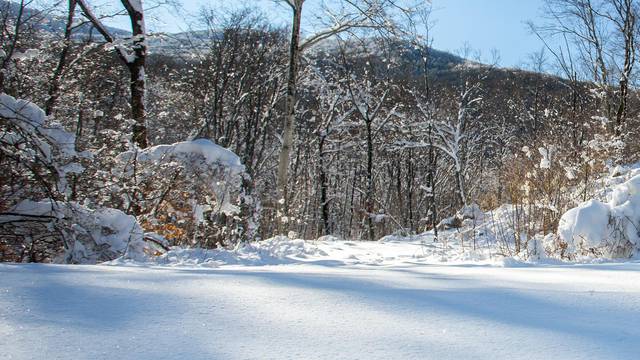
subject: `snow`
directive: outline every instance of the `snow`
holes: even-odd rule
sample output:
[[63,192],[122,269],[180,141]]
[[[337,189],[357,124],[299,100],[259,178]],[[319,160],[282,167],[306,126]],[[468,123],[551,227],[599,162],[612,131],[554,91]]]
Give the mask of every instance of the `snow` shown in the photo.
[[231,151],[218,145],[207,139],[199,139],[191,141],[184,141],[171,144],[159,145],[144,149],[135,148],[120,154],[116,158],[121,168],[112,169],[112,173],[120,175],[120,171],[125,176],[133,176],[134,172],[141,170],[134,164],[142,165],[147,177],[161,174],[163,165],[175,169],[182,168],[183,175],[195,179],[204,178],[200,181],[204,182],[210,193],[193,194],[192,208],[194,220],[198,223],[202,221],[205,210],[212,210],[206,207],[214,203],[204,204],[197,203],[205,200],[208,196],[215,195],[215,211],[229,215],[235,215],[240,212],[240,208],[237,204],[237,196],[233,196],[233,191],[240,191],[242,184],[242,179],[246,176],[245,167],[238,156]]
[[616,187],[613,191],[611,198],[611,206],[620,206],[624,204],[629,201],[633,202],[637,202],[640,195],[640,174],[630,179],[624,183]]
[[[123,256],[129,259],[136,259],[141,260],[144,256],[143,230],[134,217],[116,209],[104,208],[93,210],[73,202],[66,203],[60,202],[23,200],[11,209],[8,215],[0,215],[0,223],[8,223],[14,221],[19,225],[15,232],[19,233],[23,232],[30,233],[28,222],[20,222],[26,216],[51,216],[49,226],[54,234],[58,234],[64,238],[66,245],[63,254],[59,254],[58,262],[83,263],[94,263],[112,259]],[[24,224],[24,229],[19,226]]]
[[539,167],[542,169],[549,169],[551,166],[551,157],[554,149],[551,148],[539,147],[538,150],[542,158],[541,158]]
[[45,119],[45,113],[36,105],[25,100],[16,99],[11,96],[4,93],[0,93],[0,116],[9,119],[16,119],[14,120],[28,123],[33,126],[40,126],[44,125]]
[[607,205],[597,200],[590,200],[568,211],[561,217],[558,228],[558,232],[562,238],[567,241],[570,247],[569,251],[575,251],[576,248],[583,249],[594,248],[600,246],[601,242],[609,236],[608,224],[611,211]]
[[[132,238],[139,242],[142,234],[141,228],[137,222],[134,216],[128,215],[121,211],[116,209],[106,208],[93,211],[97,224],[100,224],[103,229],[92,229],[93,237],[98,245],[108,245],[115,251],[123,253],[128,250],[127,248],[132,245]],[[111,231],[105,234],[103,228],[107,228]],[[142,248],[137,251],[141,253]]]
[[463,219],[470,219],[481,220],[484,218],[484,214],[480,208],[477,204],[474,203],[463,207],[459,212],[458,210],[458,216]]
[[561,240],[566,243],[569,251],[583,254],[590,253],[596,255],[603,255],[607,257],[626,257],[633,256],[640,248],[640,236],[638,232],[640,221],[640,176],[634,171],[630,171],[634,176],[622,183],[616,182],[611,182],[612,186],[610,190],[602,192],[610,199],[607,203],[592,199],[568,211],[561,217],[558,228],[558,234]]
[[[320,249],[317,243],[309,242],[299,239],[291,239],[281,236],[262,241],[243,244],[235,249],[187,249],[175,247],[165,254],[155,259],[149,259],[148,265],[158,265],[174,267],[192,266],[205,267],[216,267],[233,264],[235,265],[256,266],[286,264],[296,263],[308,259],[312,261],[323,261],[322,256],[328,256],[327,252]],[[118,265],[128,265],[133,264],[129,259],[117,259],[109,264]],[[140,264],[133,261],[134,265]]]
[[320,263],[254,267],[232,266],[210,269],[186,267],[173,269],[140,267],[44,265],[0,265],[0,348],[7,359],[217,359],[550,359],[636,359],[640,350],[640,311],[640,264],[549,265],[534,267],[448,266],[343,266]]
[[[136,154],[138,161],[146,161],[157,162],[162,160],[167,157],[179,155],[189,156],[194,155],[202,155],[208,165],[222,166],[230,169],[235,173],[242,173],[245,169],[237,155],[231,151],[220,146],[207,139],[197,139],[192,141],[185,141],[167,145],[160,145],[141,150]],[[119,157],[124,161],[134,155],[133,151],[122,153]]]
[[455,229],[448,231],[440,231],[439,236],[440,242],[435,242],[431,232],[406,237],[393,235],[386,236],[377,241],[359,241],[341,240],[331,236],[325,236],[315,240],[294,239],[295,234],[288,236],[278,236],[261,241],[241,243],[234,248],[205,249],[172,247],[168,252],[157,257],[147,258],[143,263],[135,259],[116,259],[108,264],[115,265],[184,267],[182,266],[209,267],[217,267],[229,265],[257,266],[291,264],[326,264],[386,266],[402,266],[420,264],[429,265],[446,263],[451,264],[504,265],[504,257],[498,254],[493,239],[480,229],[476,233],[478,237],[475,242],[467,229]]
[[12,59],[15,60],[22,61],[27,60],[31,60],[38,57],[40,54],[39,50],[35,49],[28,49],[23,52],[14,52]]
[[59,191],[63,193],[68,191],[67,187],[66,174],[82,172],[82,166],[72,161],[84,154],[77,154],[75,150],[75,135],[68,132],[58,123],[48,123],[44,111],[36,105],[26,100],[18,99],[4,93],[0,93],[0,117],[7,120],[11,124],[10,131],[0,134],[0,140],[12,144],[26,144],[26,152],[30,153],[32,157],[53,166],[57,171],[59,179],[57,186]]

